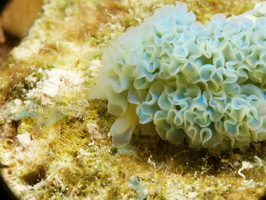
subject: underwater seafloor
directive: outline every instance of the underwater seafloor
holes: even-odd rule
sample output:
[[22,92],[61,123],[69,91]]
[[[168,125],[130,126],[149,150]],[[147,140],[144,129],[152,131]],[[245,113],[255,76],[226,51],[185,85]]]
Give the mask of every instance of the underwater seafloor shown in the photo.
[[[165,4],[174,4],[175,0],[66,0],[45,0],[42,13],[20,45],[12,50],[5,65],[0,67],[0,165],[1,173],[12,190],[19,199],[152,199],[160,200],[177,199],[235,199],[259,199],[266,190],[266,142],[252,143],[250,148],[243,152],[237,149],[224,151],[203,149],[199,151],[194,151],[185,145],[175,146],[166,141],[161,140],[158,136],[143,135],[138,127],[134,133],[131,142],[126,146],[118,149],[113,147],[108,131],[116,118],[108,113],[105,100],[88,100],[88,89],[95,84],[97,75],[101,66],[101,57],[104,48],[108,46],[109,42],[125,31],[128,27],[140,24],[146,16],[151,15],[155,9]],[[253,8],[256,1],[246,0],[226,0],[216,1],[186,0],[188,8],[196,14],[199,21],[208,20],[213,14],[223,13],[227,16],[240,14]]]

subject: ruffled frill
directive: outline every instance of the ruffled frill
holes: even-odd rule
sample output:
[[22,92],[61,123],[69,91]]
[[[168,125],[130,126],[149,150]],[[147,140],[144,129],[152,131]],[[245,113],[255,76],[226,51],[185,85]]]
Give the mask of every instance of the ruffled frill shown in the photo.
[[[118,116],[127,115],[129,106],[132,110],[131,105],[135,105],[133,115],[137,115],[141,124],[153,123],[158,134],[165,140],[177,145],[186,140],[192,148],[198,149],[203,148],[247,148],[252,141],[261,141],[266,139],[266,102],[265,98],[266,68],[266,16],[261,12],[259,17],[254,17],[256,13],[249,16],[227,18],[221,14],[215,15],[203,25],[197,21],[193,12],[188,12],[185,3],[177,3],[176,6],[167,5],[157,10],[153,16],[146,18],[140,26],[132,28],[122,35],[104,52],[103,59],[104,83],[108,101],[109,112]],[[116,130],[114,135],[123,135],[125,131]],[[116,129],[120,127],[116,125]]]

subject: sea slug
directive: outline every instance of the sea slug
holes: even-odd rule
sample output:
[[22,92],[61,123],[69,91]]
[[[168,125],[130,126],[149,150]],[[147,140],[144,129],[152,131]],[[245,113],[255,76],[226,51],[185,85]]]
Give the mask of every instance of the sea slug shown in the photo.
[[266,2],[250,11],[239,16],[227,18],[222,14],[215,15],[203,24],[197,21],[194,13],[188,11],[185,3],[178,2],[174,5],[166,5],[156,11],[154,15],[146,18],[140,26],[130,28],[113,42],[103,53],[103,67],[98,79],[98,83],[91,91],[91,96],[98,97],[105,97],[108,101],[108,109],[111,114],[118,116],[110,131],[114,145],[118,147],[125,145],[130,141],[133,131],[138,124],[148,124],[153,127],[163,140],[167,140],[174,144],[179,145],[185,141],[193,149],[210,148],[230,149],[234,148],[247,149],[251,143],[266,140],[266,23]]

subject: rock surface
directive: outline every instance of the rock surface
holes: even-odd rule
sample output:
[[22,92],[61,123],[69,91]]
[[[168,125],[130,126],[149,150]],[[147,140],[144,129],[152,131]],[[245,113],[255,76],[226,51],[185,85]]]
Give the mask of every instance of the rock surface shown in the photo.
[[[128,27],[140,24],[146,16],[151,15],[155,9],[165,4],[174,4],[176,1],[166,0],[146,1],[136,0],[132,1],[120,0],[113,1],[105,0],[78,0],[72,1],[56,0],[46,0],[41,14],[19,46],[13,49],[6,64],[0,68],[0,161],[1,173],[15,194],[21,199],[166,199],[258,199],[266,189],[266,142],[254,143],[245,153],[238,150],[229,151],[207,150],[193,151],[185,144],[178,147],[162,140],[157,136],[143,135],[138,127],[129,145],[122,148],[113,147],[108,133],[115,118],[107,112],[106,106],[107,102],[102,100],[88,100],[88,91],[95,83],[98,72],[102,65],[101,60],[103,49],[108,46],[109,42],[125,31]],[[249,0],[195,1],[186,0],[188,7],[203,21],[216,13],[223,12],[228,16],[237,15],[253,8],[254,2]]]

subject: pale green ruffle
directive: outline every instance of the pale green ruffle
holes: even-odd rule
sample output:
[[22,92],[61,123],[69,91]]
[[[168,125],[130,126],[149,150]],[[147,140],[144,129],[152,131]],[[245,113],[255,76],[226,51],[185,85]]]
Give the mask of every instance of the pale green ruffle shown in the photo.
[[[221,14],[217,14],[203,25],[197,21],[193,12],[188,12],[185,3],[177,3],[176,6],[168,5],[158,9],[152,17],[147,17],[140,26],[132,28],[122,35],[107,48],[103,56],[104,89],[107,95],[109,112],[118,116],[128,115],[128,107],[132,108],[132,104],[137,105],[132,115],[137,115],[141,124],[154,123],[157,133],[164,139],[178,145],[185,140],[194,149],[207,148],[247,148],[251,142],[266,140],[266,102],[265,98],[266,68],[266,15],[262,12],[256,12],[252,15],[228,18]],[[134,128],[127,129],[123,123],[123,130],[119,130],[119,125],[115,122],[116,132],[110,134],[116,137],[124,134],[125,129],[130,138]],[[125,123],[130,127],[135,127],[137,121]],[[120,137],[119,146],[124,145]],[[127,137],[125,144],[129,141]]]

